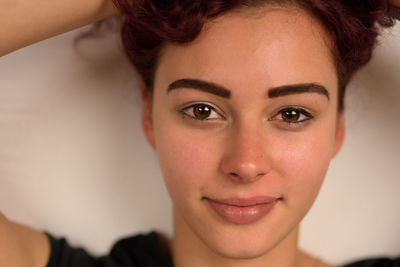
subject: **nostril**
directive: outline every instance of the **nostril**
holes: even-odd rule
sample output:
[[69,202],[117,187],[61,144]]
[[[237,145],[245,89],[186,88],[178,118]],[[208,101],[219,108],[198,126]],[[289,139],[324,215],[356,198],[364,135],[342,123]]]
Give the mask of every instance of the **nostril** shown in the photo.
[[265,174],[266,173],[250,174],[238,173],[234,172],[230,172],[229,175],[229,177],[233,180],[237,182],[243,183],[247,183],[256,181],[263,177]]
[[236,182],[243,183],[255,182],[256,181],[267,175],[271,167],[267,158],[263,153],[259,153],[254,150],[250,150],[252,151],[240,149],[228,154],[222,158],[220,165],[220,169],[225,177],[229,178]]

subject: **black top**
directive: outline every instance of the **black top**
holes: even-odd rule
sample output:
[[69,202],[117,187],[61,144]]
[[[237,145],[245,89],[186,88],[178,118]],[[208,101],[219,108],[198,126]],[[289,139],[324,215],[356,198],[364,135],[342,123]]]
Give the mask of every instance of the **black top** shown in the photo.
[[96,258],[90,255],[84,250],[80,248],[73,248],[68,244],[64,238],[60,239],[56,239],[51,235],[46,233],[50,240],[51,251],[49,261],[46,267],[172,267],[171,261],[158,236],[154,231],[146,235],[138,235],[120,240],[113,246],[109,255]]
[[[145,235],[138,235],[118,241],[113,247],[109,255],[96,258],[90,255],[84,250],[80,248],[73,248],[67,243],[65,239],[55,239],[51,234],[46,233],[50,240],[51,248],[51,253],[47,267],[172,267],[172,263],[157,233],[153,232]],[[400,267],[400,259],[390,259],[383,258],[379,259],[373,259],[361,261],[343,266],[345,267]]]
[[344,267],[400,267],[400,258],[396,259],[380,258],[376,258],[378,259],[372,259],[360,261],[353,263],[345,265]]

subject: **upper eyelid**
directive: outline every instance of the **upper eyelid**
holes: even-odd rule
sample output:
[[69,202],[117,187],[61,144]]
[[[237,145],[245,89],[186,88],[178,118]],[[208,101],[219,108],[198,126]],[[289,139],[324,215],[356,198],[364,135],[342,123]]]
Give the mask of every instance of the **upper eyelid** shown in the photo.
[[293,106],[288,105],[288,106],[281,107],[275,111],[275,115],[279,114],[281,112],[289,109],[289,110],[291,109],[296,110],[302,112],[302,111],[311,116],[314,116],[314,112],[304,107],[300,106],[293,105]]
[[195,106],[196,105],[206,105],[210,106],[214,108],[215,108],[217,107],[213,104],[208,102],[198,101],[193,102],[187,103],[183,105],[182,106],[183,109]]
[[182,104],[181,110],[185,110],[194,107],[196,105],[205,105],[209,106],[216,112],[222,116],[224,116],[223,111],[217,106],[211,103],[207,102],[197,101],[198,102],[193,102],[183,105]]

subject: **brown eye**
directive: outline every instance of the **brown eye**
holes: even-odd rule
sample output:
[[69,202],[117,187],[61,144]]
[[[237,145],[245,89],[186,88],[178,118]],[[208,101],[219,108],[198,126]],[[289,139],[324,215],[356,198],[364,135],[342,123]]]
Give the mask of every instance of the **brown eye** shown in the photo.
[[207,119],[210,116],[212,109],[211,107],[203,104],[198,104],[193,106],[193,113],[196,119],[203,120]]
[[199,104],[194,104],[188,107],[184,108],[181,112],[188,117],[193,119],[202,121],[219,119],[224,118],[215,110],[217,109],[212,106],[207,104],[201,103],[197,103]]
[[282,112],[282,119],[287,122],[293,123],[298,121],[300,117],[300,113],[298,111],[294,110],[287,110]]
[[302,108],[294,107],[289,107],[281,110],[278,113],[273,119],[275,120],[279,120],[286,123],[293,124],[304,122],[308,120],[313,119],[313,115],[309,113],[309,112]]

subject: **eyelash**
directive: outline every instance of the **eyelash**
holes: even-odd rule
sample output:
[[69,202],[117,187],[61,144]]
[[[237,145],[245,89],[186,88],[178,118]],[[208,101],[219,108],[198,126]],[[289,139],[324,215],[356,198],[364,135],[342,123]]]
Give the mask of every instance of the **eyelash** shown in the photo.
[[[277,114],[270,119],[269,118],[270,121],[279,120],[290,125],[301,124],[306,122],[314,118],[314,116],[309,112],[303,108],[290,106],[281,109],[276,113]],[[285,121],[283,118],[285,112],[289,112],[287,113],[293,112],[297,114],[294,116],[298,116],[298,118],[294,121]],[[282,117],[280,118],[282,119],[277,119],[278,116]],[[306,117],[304,118],[301,117]]]
[[[183,108],[179,111],[183,116],[187,116],[191,119],[198,121],[206,121],[220,119],[220,118],[224,119],[224,117],[217,111],[215,107],[209,104],[203,103],[196,103]],[[312,114],[303,108],[291,106],[280,109],[272,118],[267,121],[279,121],[295,126],[293,125],[304,123],[314,118]],[[210,113],[209,114],[215,113],[217,115],[213,118],[208,118],[211,116],[209,115],[205,118],[198,118],[195,114],[194,108],[199,108],[208,109],[205,111]],[[285,115],[290,115],[290,113],[298,118],[294,121],[286,121],[283,117],[286,111],[288,113]],[[277,118],[279,115],[281,118]]]
[[[224,116],[223,116],[219,113],[215,107],[209,104],[203,103],[195,103],[191,105],[184,108],[180,111],[183,116],[186,116],[190,118],[191,119],[198,121],[206,121],[220,119],[220,118],[224,119]],[[194,108],[204,108],[209,110],[210,114],[215,113],[217,116],[217,118],[208,118],[209,116],[208,117],[203,119],[196,117],[195,113]]]

